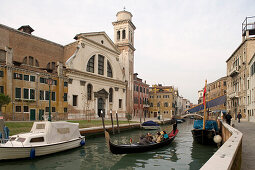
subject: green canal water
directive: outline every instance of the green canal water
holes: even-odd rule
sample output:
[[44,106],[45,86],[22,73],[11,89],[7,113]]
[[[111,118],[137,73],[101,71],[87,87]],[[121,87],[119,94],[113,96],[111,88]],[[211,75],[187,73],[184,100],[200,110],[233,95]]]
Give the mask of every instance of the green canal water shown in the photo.
[[[0,170],[53,170],[77,170],[82,169],[86,170],[101,169],[124,169],[122,170],[131,169],[140,169],[179,170],[196,170],[202,167],[203,164],[215,153],[217,149],[216,147],[199,145],[193,142],[191,131],[193,124],[193,120],[187,119],[187,121],[181,124],[178,124],[179,134],[170,145],[160,149],[144,153],[123,155],[114,155],[108,151],[104,137],[91,138],[87,138],[85,146],[76,149],[47,156],[39,157],[33,160],[24,160],[0,162]],[[115,143],[129,143],[130,136],[134,141],[138,141],[139,136],[149,131],[141,130],[133,130],[128,132],[121,132],[121,134],[115,135],[111,135],[111,140]],[[173,127],[165,125],[162,130],[170,131]],[[157,131],[150,131],[153,133]]]

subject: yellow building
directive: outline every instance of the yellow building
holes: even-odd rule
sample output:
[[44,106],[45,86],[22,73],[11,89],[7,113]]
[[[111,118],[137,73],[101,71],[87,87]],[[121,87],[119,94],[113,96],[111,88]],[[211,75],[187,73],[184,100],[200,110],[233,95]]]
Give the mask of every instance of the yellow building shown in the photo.
[[149,95],[150,93],[149,101],[150,105],[149,109],[150,117],[156,117],[160,116],[161,119],[168,118],[170,118],[171,119],[174,114],[175,116],[176,108],[176,95],[178,94],[175,89],[171,86],[163,86],[160,84],[158,85],[154,85],[151,87],[150,88]]

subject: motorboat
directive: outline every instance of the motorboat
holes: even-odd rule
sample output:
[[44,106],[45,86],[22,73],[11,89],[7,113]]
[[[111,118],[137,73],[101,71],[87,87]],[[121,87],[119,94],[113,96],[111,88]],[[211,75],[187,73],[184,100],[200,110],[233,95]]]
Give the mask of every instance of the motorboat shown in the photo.
[[143,122],[141,126],[143,129],[149,130],[153,130],[160,129],[160,125],[156,122],[150,120],[150,121]]
[[155,143],[153,142],[149,144],[144,145],[138,144],[140,143],[131,144],[127,144],[117,145],[111,142],[110,137],[108,132],[105,132],[106,141],[109,147],[110,151],[114,154],[121,154],[138,153],[145,152],[149,151],[166,146],[172,143],[172,142],[175,138],[179,131],[177,128],[174,132],[174,130],[169,133],[169,138],[164,140],[163,141],[159,143]]
[[44,122],[34,122],[31,131],[28,133],[19,134],[11,136],[9,139],[4,141],[2,139],[0,146],[0,160],[4,160],[26,158],[34,158],[38,156],[46,155],[67,150],[79,147],[85,145],[85,137],[80,135],[79,128],[79,123],[73,123],[62,121],[54,122],[46,121]]

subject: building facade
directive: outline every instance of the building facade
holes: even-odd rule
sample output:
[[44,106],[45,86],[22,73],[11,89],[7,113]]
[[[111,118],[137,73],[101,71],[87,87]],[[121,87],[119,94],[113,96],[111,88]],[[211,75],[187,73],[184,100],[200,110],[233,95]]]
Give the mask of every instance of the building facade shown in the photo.
[[249,75],[247,79],[247,99],[246,103],[247,107],[247,117],[248,121],[255,122],[255,55],[253,55],[253,56],[249,63],[248,62],[249,68],[248,66],[249,71]]
[[254,17],[252,18],[246,18],[242,26],[242,42],[232,54],[228,59],[226,62],[227,64],[227,111],[229,111],[232,115],[232,117],[236,118],[236,117],[239,112],[242,114],[242,118],[247,120],[248,118],[247,105],[247,92],[248,82],[247,78],[249,77],[249,68],[248,64],[250,61],[255,52],[255,40],[254,36],[255,34],[255,30],[254,23],[255,19]]
[[137,77],[138,74],[136,72],[134,75],[134,113],[133,117],[140,118],[144,118],[149,117],[149,85],[142,81],[143,80]]
[[[0,25],[0,82],[0,89],[2,93],[9,95],[11,99],[11,103],[2,108],[5,120],[41,120],[51,111],[53,119],[67,119],[67,108],[68,104],[66,98],[68,92],[68,88],[66,84],[67,78],[65,75],[65,70],[61,61],[63,46],[35,36],[31,35],[33,29],[29,26],[25,26],[21,27],[17,30],[3,25]],[[47,84],[47,79],[52,79],[52,86]],[[51,97],[51,105],[49,108],[49,100]]]
[[175,91],[173,87],[171,86],[163,86],[160,84],[158,85],[152,85],[154,86],[150,87],[149,94],[150,95],[149,100],[150,105],[149,109],[150,117],[159,117],[163,119],[165,118],[169,118],[171,119],[176,113],[176,108]]

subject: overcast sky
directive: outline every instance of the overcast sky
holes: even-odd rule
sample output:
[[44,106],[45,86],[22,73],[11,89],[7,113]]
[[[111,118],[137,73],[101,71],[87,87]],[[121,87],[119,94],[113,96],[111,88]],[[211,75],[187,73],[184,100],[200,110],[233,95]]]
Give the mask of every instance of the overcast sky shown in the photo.
[[179,94],[197,104],[198,92],[204,85],[206,78],[209,83],[217,79],[226,75],[226,61],[241,42],[241,25],[246,16],[255,16],[255,0],[144,0],[48,0],[1,0],[0,11],[0,23],[14,28],[18,28],[22,25],[30,25],[34,30],[33,35],[38,36],[63,45],[73,42],[73,37],[79,33],[105,31],[113,41],[113,29],[112,22],[116,20],[116,13],[126,7],[126,10],[133,14],[133,22],[137,29],[135,31],[135,70],[140,78],[147,81],[150,85],[154,84],[173,85],[179,89]]

